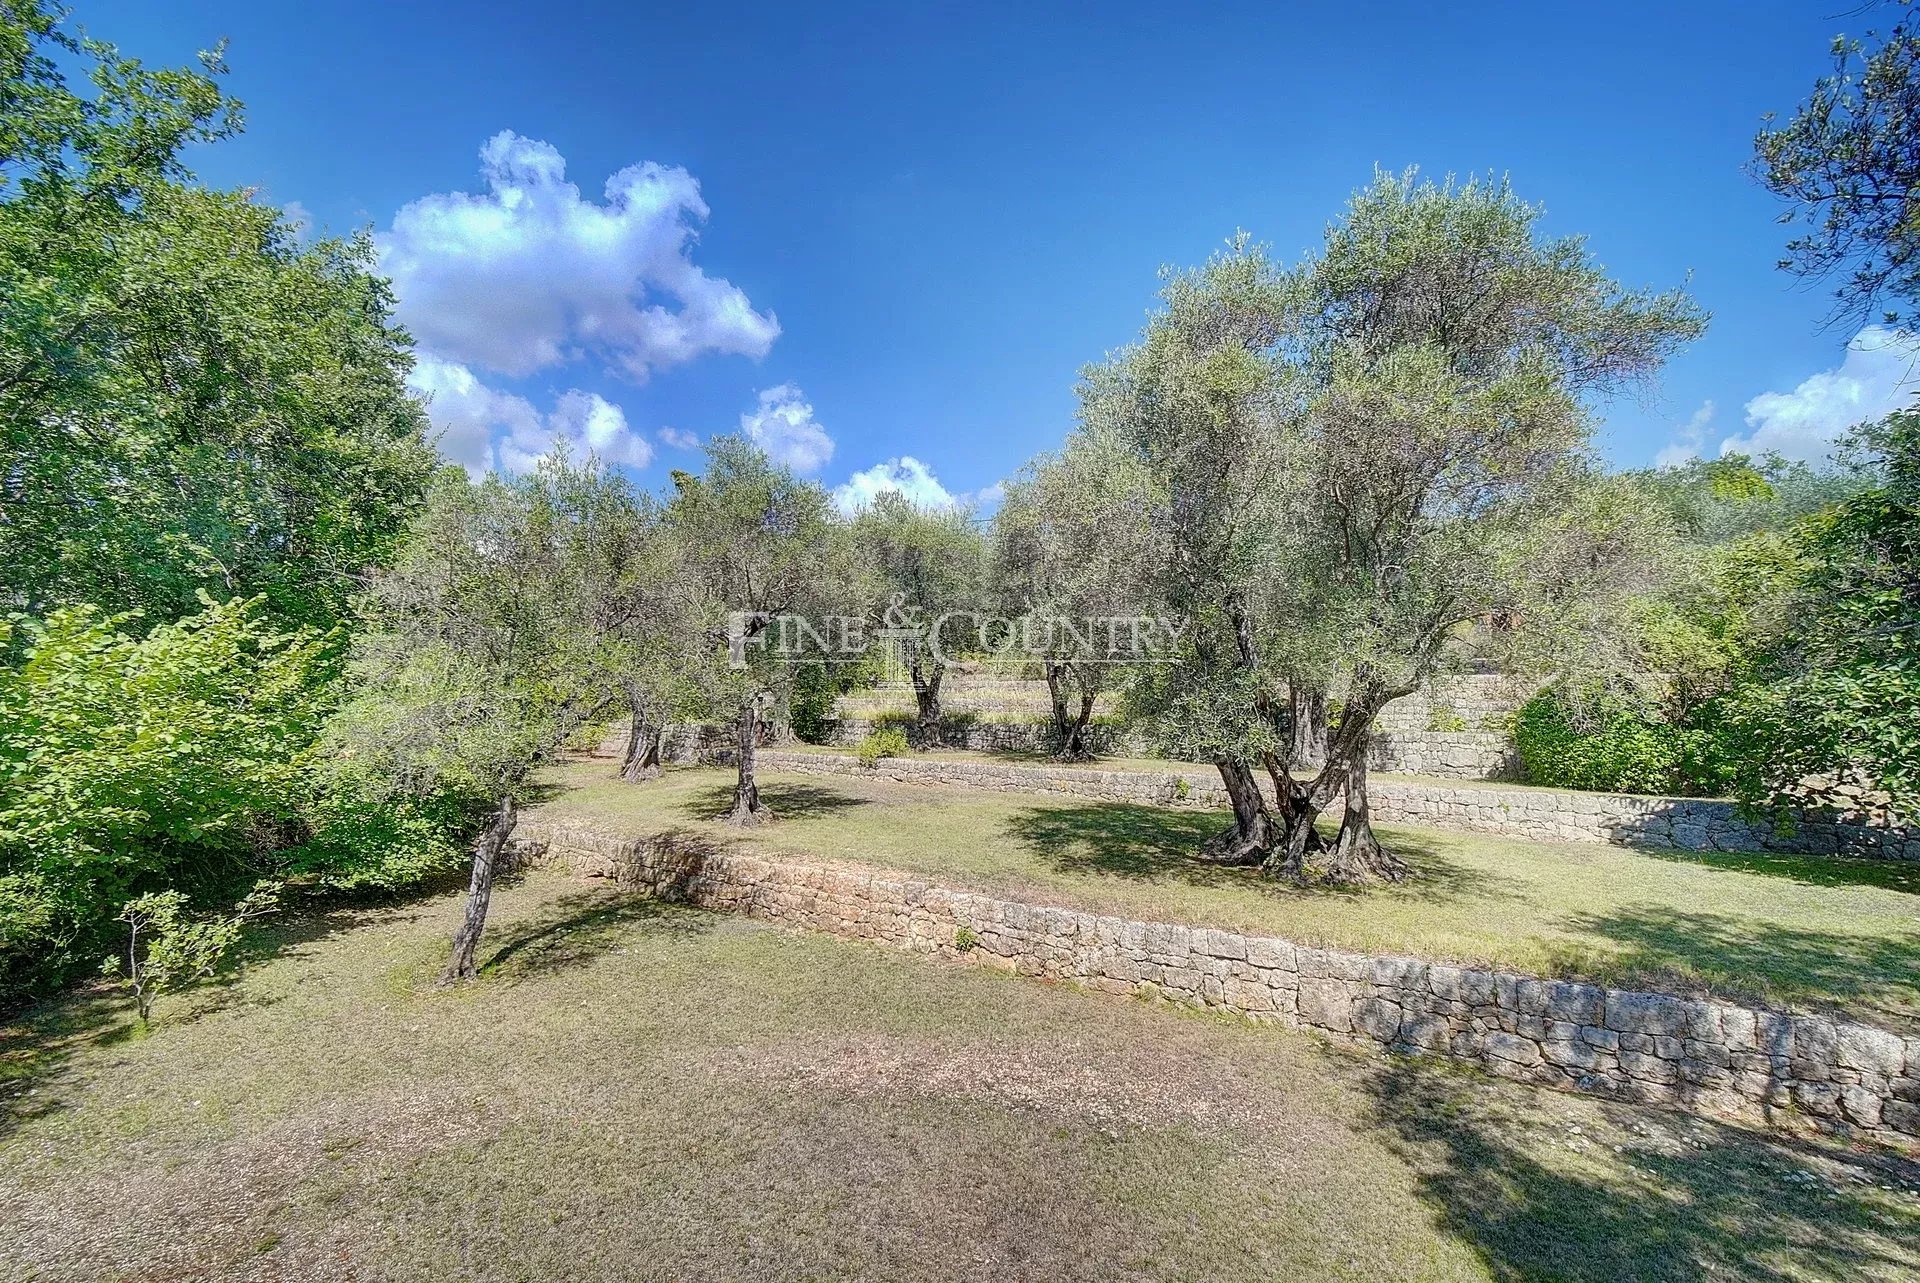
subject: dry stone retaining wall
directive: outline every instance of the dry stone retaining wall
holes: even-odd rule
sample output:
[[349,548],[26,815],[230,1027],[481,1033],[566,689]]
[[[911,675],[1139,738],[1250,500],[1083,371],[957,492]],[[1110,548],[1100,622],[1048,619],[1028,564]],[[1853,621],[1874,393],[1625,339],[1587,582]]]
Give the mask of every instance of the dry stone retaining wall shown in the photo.
[[[1656,849],[1748,851],[1920,860],[1920,830],[1844,824],[1809,815],[1789,832],[1744,817],[1733,803],[1722,801],[1376,779],[1369,783],[1369,800],[1379,822],[1462,829],[1533,840],[1618,843]],[[763,769],[829,774],[876,774],[906,783],[957,784],[1007,791],[1077,796],[1101,800],[1215,809],[1229,804],[1216,771],[1177,767],[1164,772],[953,761],[916,757],[883,759],[871,769],[844,755],[767,750],[759,756]]]
[[[1518,776],[1519,762],[1510,737],[1500,732],[1477,730],[1453,731],[1400,730],[1377,733],[1369,750],[1369,766],[1375,771],[1470,779],[1510,779]],[[1050,752],[1054,744],[1051,721],[994,721],[949,717],[941,729],[942,746],[965,751],[1041,753]],[[1134,757],[1147,755],[1143,742],[1109,724],[1095,723],[1086,728],[1087,743],[1096,755]],[[855,747],[875,728],[874,720],[842,717],[834,729],[833,744]]]
[[1840,1020],[1419,961],[1304,947],[1285,940],[1029,905],[895,877],[728,852],[685,832],[627,838],[534,817],[524,823],[512,849],[517,860],[554,864],[689,904],[922,952],[959,956],[1108,992],[1158,994],[1375,1048],[1447,1056],[1504,1076],[1547,1086],[1780,1125],[1806,1120],[1888,1142],[1911,1144],[1920,1133],[1920,1039]]

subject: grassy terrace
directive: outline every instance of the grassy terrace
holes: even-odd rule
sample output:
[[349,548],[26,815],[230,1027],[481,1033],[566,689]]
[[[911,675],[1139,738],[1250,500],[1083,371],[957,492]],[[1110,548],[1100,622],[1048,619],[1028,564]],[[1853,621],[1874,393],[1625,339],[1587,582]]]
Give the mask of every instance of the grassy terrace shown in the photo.
[[680,769],[642,787],[623,786],[599,761],[572,764],[555,772],[549,810],[638,833],[685,825],[763,850],[906,871],[944,884],[1133,917],[1211,925],[1275,934],[1303,942],[1505,966],[1536,973],[1766,1001],[1799,1008],[1836,1007],[1906,1032],[1920,1032],[1920,869],[1890,863],[1733,854],[1653,854],[1597,845],[1536,843],[1461,832],[1382,826],[1381,831],[1417,868],[1409,884],[1360,892],[1278,886],[1249,871],[1200,865],[1188,857],[1222,820],[1204,812],[891,783],[882,779],[767,774],[765,791],[781,822],[749,837],[714,821],[725,808],[733,775],[722,770]]
[[[501,889],[476,987],[449,993],[429,987],[460,906],[458,895],[286,923],[241,978],[165,1006],[152,1034],[131,1038],[121,1008],[83,996],[30,1013],[0,1035],[0,1277],[12,1279],[1015,1279],[1674,1280],[1911,1279],[1920,1268],[1920,1170],[1907,1163],[1410,1064],[1358,1058],[1296,1036],[643,901],[541,873]],[[697,798],[711,777],[681,776],[658,793]]]

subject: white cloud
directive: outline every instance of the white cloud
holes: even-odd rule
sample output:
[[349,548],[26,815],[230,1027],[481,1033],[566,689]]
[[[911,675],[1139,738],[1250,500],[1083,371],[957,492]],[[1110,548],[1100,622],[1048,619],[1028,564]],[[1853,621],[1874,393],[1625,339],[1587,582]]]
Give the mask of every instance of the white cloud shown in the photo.
[[527,398],[487,387],[465,365],[422,355],[409,376],[409,387],[426,398],[429,417],[440,432],[440,452],[476,477],[495,467],[506,473],[524,473],[560,440],[579,458],[591,453],[607,464],[641,467],[652,459],[649,442],[631,430],[621,409],[596,394],[574,389],[561,394],[551,412],[543,416]]
[[997,507],[1005,497],[1006,482],[1002,480],[974,492],[964,493],[959,497],[961,502],[980,510],[989,510]]
[[850,514],[866,506],[882,493],[898,492],[922,508],[949,509],[961,502],[943,486],[925,464],[911,456],[901,456],[853,473],[845,483],[835,488],[833,494],[834,501],[842,511]]
[[697,449],[700,443],[697,433],[671,427],[661,427],[656,434],[661,442],[672,448],[689,451]]
[[1702,403],[1685,424],[1676,430],[1674,440],[1657,453],[1654,465],[1659,468],[1678,467],[1697,457],[1707,428],[1715,417],[1716,403],[1710,399]]
[[960,507],[987,509],[999,504],[1005,493],[1004,480],[977,491],[953,493],[944,486],[925,463],[911,456],[900,456],[852,474],[847,481],[833,490],[833,500],[842,511],[850,514],[870,503],[881,493],[898,492],[922,508],[941,509]]
[[315,221],[310,211],[299,200],[288,200],[280,208],[283,221],[290,225],[297,239],[304,241],[309,238],[315,226]]
[[834,443],[823,427],[814,419],[814,409],[797,386],[782,384],[759,392],[757,409],[740,417],[740,430],[775,461],[801,473],[811,473],[826,463],[833,455]]
[[684,169],[647,162],[621,169],[605,183],[603,204],[585,198],[564,176],[565,160],[552,145],[503,130],[480,150],[486,194],[432,194],[404,206],[377,240],[382,271],[394,280],[400,318],[424,348],[454,360],[516,377],[591,355],[603,359],[634,380],[711,352],[763,357],[780,331],[774,315],[756,311],[744,293],[724,279],[708,276],[690,261],[696,225],[710,213],[695,179]]
[[1814,460],[1826,457],[1836,439],[1851,426],[1878,418],[1911,401],[1920,375],[1920,336],[1870,325],[1851,340],[1841,366],[1813,375],[1789,392],[1767,392],[1747,402],[1745,409],[1749,434],[1730,436],[1722,442],[1721,452],[1761,453],[1772,450],[1791,458]]
[[500,471],[511,474],[525,473],[558,442],[564,442],[577,460],[591,454],[605,464],[643,467],[652,459],[652,448],[644,438],[631,430],[621,409],[596,394],[571,389],[559,397],[554,409],[541,424],[525,426],[512,432],[496,446]]

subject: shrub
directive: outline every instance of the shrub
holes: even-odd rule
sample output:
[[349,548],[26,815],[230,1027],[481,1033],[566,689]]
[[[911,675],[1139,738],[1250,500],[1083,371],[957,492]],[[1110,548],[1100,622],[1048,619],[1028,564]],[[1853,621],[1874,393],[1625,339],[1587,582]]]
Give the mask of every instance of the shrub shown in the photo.
[[873,767],[879,760],[889,757],[903,757],[909,754],[909,746],[905,733],[895,726],[871,731],[857,747],[856,752],[859,761],[863,766]]
[[1463,716],[1451,706],[1441,703],[1433,703],[1430,708],[1426,729],[1431,732],[1444,733],[1465,732],[1468,728],[1468,724]]
[[248,920],[276,911],[278,887],[264,881],[225,914],[190,915],[186,896],[178,890],[145,893],[124,905],[116,920],[127,926],[124,953],[105,959],[102,972],[119,979],[134,1000],[141,1025],[149,1023],[155,997],[211,976],[227,952],[237,943]]
[[128,634],[136,615],[108,616],[91,607],[61,609],[24,625],[19,665],[0,669],[0,996],[55,983],[100,952],[115,916],[130,899],[193,882],[202,888],[250,877],[299,830],[308,750],[317,733],[334,667],[333,642],[308,630],[284,634],[268,623],[258,601],[208,602],[200,613],[137,637]]
[[806,664],[796,667],[789,703],[789,723],[796,737],[806,743],[823,744],[830,743],[836,724],[835,704],[840,688],[834,672],[825,664]]
[[1513,717],[1513,734],[1528,783],[1581,790],[1657,794],[1691,791],[1685,765],[1689,758],[1689,734],[1615,699],[1602,699],[1577,725],[1560,697],[1550,692],[1533,697]]

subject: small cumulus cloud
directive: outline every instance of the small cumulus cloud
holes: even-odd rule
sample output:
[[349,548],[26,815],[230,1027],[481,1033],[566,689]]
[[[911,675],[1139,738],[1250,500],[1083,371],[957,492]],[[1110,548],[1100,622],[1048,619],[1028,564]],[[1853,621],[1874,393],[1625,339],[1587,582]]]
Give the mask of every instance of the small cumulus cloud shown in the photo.
[[393,279],[399,314],[424,349],[446,359],[516,377],[586,357],[600,358],[633,381],[712,352],[763,357],[780,331],[774,314],[756,310],[743,292],[723,278],[709,276],[691,261],[697,226],[710,214],[696,181],[685,169],[646,162],[624,168],[607,180],[601,202],[586,198],[565,177],[565,160],[552,145],[504,130],[486,142],[480,153],[485,194],[432,194],[404,206],[377,240],[381,271]]
[[1839,367],[1814,374],[1788,392],[1766,392],[1748,401],[1745,406],[1746,434],[1726,437],[1720,451],[1758,454],[1773,451],[1790,458],[1814,460],[1825,458],[1844,431],[1860,423],[1875,420],[1911,401],[1920,381],[1920,335],[1871,325],[1854,336]]
[[834,442],[814,417],[814,409],[797,386],[781,384],[759,392],[756,408],[740,417],[740,430],[776,462],[803,474],[815,472],[830,459],[834,450]]
[[303,203],[297,200],[288,200],[280,208],[282,220],[290,226],[296,238],[304,241],[311,235],[316,224],[312,214]]
[[1698,457],[1708,427],[1716,415],[1716,403],[1710,399],[1705,401],[1675,433],[1674,440],[1657,453],[1654,466],[1661,468],[1678,467]]
[[873,502],[880,494],[892,492],[901,494],[920,507],[931,509],[951,509],[957,507],[990,508],[999,504],[1005,493],[1005,482],[998,482],[975,492],[951,492],[940,482],[928,465],[912,456],[901,456],[853,473],[846,482],[834,488],[832,495],[837,507],[850,514]]
[[408,379],[409,386],[426,401],[428,415],[440,435],[438,444],[443,455],[477,477],[492,468],[511,475],[526,472],[559,441],[579,458],[591,453],[607,464],[642,467],[653,457],[650,444],[628,426],[623,410],[596,394],[575,389],[562,393],[549,413],[542,414],[528,398],[488,387],[464,365],[429,356],[418,360]]
[[952,508],[960,501],[941,484],[926,464],[911,456],[901,456],[853,473],[846,482],[833,490],[834,503],[844,512],[852,513],[868,505],[882,493],[900,493],[920,507],[941,509]]
[[655,433],[662,443],[672,448],[688,451],[697,449],[700,443],[697,434],[690,431],[669,427],[662,427]]

